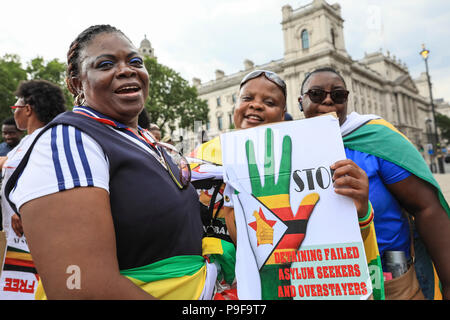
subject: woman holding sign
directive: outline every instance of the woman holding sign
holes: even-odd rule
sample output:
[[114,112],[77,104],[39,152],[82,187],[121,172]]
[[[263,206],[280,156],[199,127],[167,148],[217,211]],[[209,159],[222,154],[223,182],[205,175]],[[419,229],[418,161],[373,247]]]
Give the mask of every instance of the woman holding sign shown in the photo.
[[[336,112],[339,118],[347,157],[352,160],[367,173],[369,180],[369,198],[374,208],[375,216],[374,220],[384,271],[388,272],[390,259],[399,252],[408,260],[413,256],[409,222],[402,212],[405,210],[413,216],[415,225],[435,265],[442,284],[444,299],[450,299],[450,232],[449,207],[442,194],[438,185],[420,154],[404,135],[391,125],[379,117],[372,115],[360,115],[354,112],[347,116],[347,98],[349,93],[344,80],[333,68],[322,68],[309,73],[303,82],[299,99],[300,107],[306,118],[314,117],[329,112]],[[385,281],[387,298],[410,299],[415,293],[400,292],[400,295],[392,295],[391,282]],[[433,277],[430,278],[431,288],[428,298],[438,298],[441,293],[433,288]],[[414,270],[410,267],[404,278],[409,276]]]
[[[234,123],[237,129],[246,129],[266,124],[279,122],[283,121],[286,111],[286,86],[283,80],[275,73],[264,70],[256,70],[244,77],[240,85],[240,93],[234,114]],[[351,160],[341,160],[332,165],[334,172],[333,176],[336,193],[351,197],[354,201],[360,220],[360,225],[364,240],[368,262],[376,265],[379,260],[375,237],[372,220],[373,212],[368,200],[368,180],[366,174]],[[210,164],[221,165],[221,154],[219,137],[204,144],[191,155],[197,158],[205,160]],[[223,206],[219,214],[225,219],[229,234],[236,244],[236,230],[234,213],[229,191],[225,191]],[[281,245],[297,250],[301,243],[305,233],[292,234],[290,243]],[[275,299],[277,294],[276,287],[266,287],[262,286],[262,298]],[[318,199],[313,195],[305,198],[305,202],[300,205],[311,208],[306,215],[310,214]],[[382,295],[374,284],[374,299],[383,299]],[[380,277],[377,278],[378,287],[382,286],[381,272],[377,272]],[[286,198],[284,195],[271,195],[273,197]],[[218,179],[223,172],[218,170]],[[280,266],[275,266],[274,273],[278,270]],[[279,208],[269,208],[275,212]],[[269,277],[273,277],[278,278],[273,273]],[[207,170],[197,170],[202,173]],[[268,270],[270,267],[263,267]],[[272,281],[275,285],[277,281]]]

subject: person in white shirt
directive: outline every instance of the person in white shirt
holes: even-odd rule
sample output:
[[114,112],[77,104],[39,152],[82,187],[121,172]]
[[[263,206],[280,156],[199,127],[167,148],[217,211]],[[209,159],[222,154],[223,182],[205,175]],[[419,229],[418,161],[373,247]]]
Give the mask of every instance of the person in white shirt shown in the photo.
[[15,214],[4,196],[4,187],[8,179],[12,173],[39,131],[48,123],[59,114],[66,111],[65,100],[63,92],[60,87],[46,80],[31,80],[20,83],[15,93],[18,98],[14,106],[11,107],[18,130],[26,130],[27,134],[14,149],[9,152],[5,158],[1,159],[1,163],[3,163],[2,174],[2,202],[3,228],[7,236],[11,228],[12,228],[17,236],[22,236],[23,232],[22,225],[19,216]]

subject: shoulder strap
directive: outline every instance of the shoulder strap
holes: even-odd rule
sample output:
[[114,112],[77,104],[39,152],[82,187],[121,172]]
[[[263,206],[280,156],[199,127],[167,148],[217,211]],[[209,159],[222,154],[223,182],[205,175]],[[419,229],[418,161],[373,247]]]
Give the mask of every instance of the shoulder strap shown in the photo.
[[9,196],[11,191],[16,187],[17,181],[23,171],[25,167],[28,162],[29,158],[34,147],[40,136],[50,128],[55,126],[60,123],[53,123],[51,122],[42,129],[34,139],[32,143],[26,152],[23,158],[10,177],[6,183],[5,188],[5,193],[6,199],[15,213],[16,213],[20,216],[19,212],[14,203],[11,201]]

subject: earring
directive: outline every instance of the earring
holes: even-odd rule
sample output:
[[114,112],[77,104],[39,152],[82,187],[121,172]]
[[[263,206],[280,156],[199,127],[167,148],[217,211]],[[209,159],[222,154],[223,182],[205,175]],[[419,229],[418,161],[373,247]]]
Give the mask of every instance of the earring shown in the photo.
[[84,93],[82,90],[75,98],[75,99],[74,103],[78,106],[83,106],[85,104],[85,100]]
[[303,112],[304,111],[303,108],[301,98],[298,99],[300,111]]

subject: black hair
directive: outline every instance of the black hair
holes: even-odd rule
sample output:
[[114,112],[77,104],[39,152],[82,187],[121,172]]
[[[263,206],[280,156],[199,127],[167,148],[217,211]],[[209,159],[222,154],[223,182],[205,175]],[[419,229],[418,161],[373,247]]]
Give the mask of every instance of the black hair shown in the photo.
[[141,112],[138,117],[138,125],[143,128],[149,130],[150,130],[150,118],[148,114],[148,113],[145,108],[141,111]]
[[15,122],[14,117],[9,117],[5,119],[4,119],[2,123],[2,125],[11,125],[15,126],[16,130],[20,131],[17,127],[16,123]]
[[315,69],[315,70],[307,74],[301,85],[300,95],[302,95],[304,94],[303,90],[305,85],[307,81],[313,74],[323,72],[331,72],[337,75],[343,82],[345,87],[346,87],[346,84],[344,78],[340,75],[341,74],[331,67],[323,67],[321,68]]
[[58,86],[46,80],[30,80],[28,81],[22,81],[19,85],[15,93],[18,98],[23,98],[26,104],[29,104],[33,109],[39,121],[46,124],[59,114],[66,111],[65,100],[62,89]]
[[110,25],[95,25],[91,26],[80,33],[77,37],[71,44],[69,50],[67,54],[67,75],[66,80],[67,86],[69,90],[75,98],[75,104],[78,105],[83,98],[79,96],[80,92],[75,88],[72,82],[72,77],[79,77],[80,73],[80,51],[97,35],[103,33],[118,33],[122,35],[129,40],[123,32],[116,28]]

